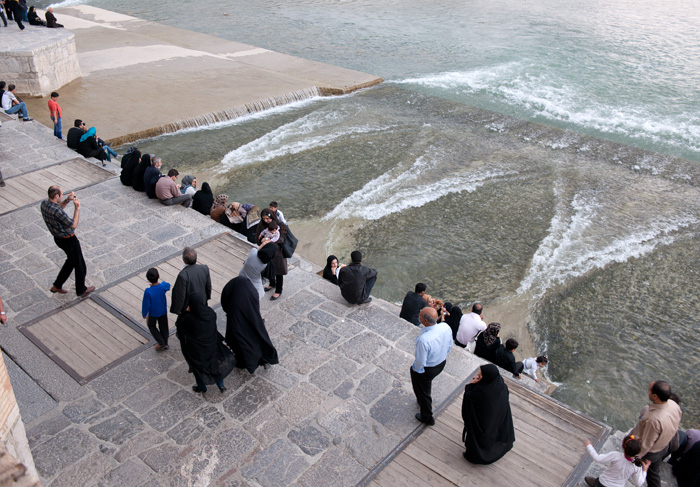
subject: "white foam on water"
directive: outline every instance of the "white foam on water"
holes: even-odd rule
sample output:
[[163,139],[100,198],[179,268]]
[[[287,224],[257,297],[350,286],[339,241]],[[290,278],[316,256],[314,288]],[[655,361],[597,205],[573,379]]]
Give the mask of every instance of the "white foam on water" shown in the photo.
[[370,123],[359,125],[348,125],[340,127],[341,123],[346,120],[346,115],[337,110],[328,112],[315,112],[304,116],[267,133],[261,137],[239,147],[226,154],[223,158],[217,172],[222,173],[236,167],[270,160],[282,156],[295,154],[305,151],[326,146],[340,139],[375,132],[383,132],[390,130],[392,126]]
[[604,227],[597,210],[603,206],[592,196],[577,194],[570,205],[560,204],[552,219],[548,233],[533,256],[528,272],[517,290],[518,295],[528,292],[536,299],[544,295],[546,291],[595,269],[600,269],[611,263],[618,263],[647,254],[658,246],[672,243],[674,239],[672,233],[698,223],[697,219],[688,216],[658,217],[636,228],[631,228],[623,234],[618,231],[613,238],[597,235],[591,230]]
[[408,169],[395,168],[370,181],[342,201],[321,220],[352,218],[361,218],[367,220],[377,220],[390,214],[400,212],[410,208],[417,208],[450,194],[466,191],[472,192],[487,182],[518,173],[514,171],[503,171],[496,169],[476,173],[452,174],[439,180],[428,183],[424,182],[429,173],[438,173],[441,156],[440,152],[433,148],[427,153],[417,158]]
[[665,116],[638,105],[623,100],[607,101],[591,95],[590,90],[574,85],[568,85],[566,80],[557,78],[556,73],[530,74],[543,68],[523,62],[511,62],[467,71],[453,71],[394,81],[395,84],[412,84],[469,96],[480,95],[498,104],[504,103],[519,108],[534,118],[541,117],[566,123],[592,130],[696,151],[700,150],[700,117],[696,110]]
[[56,3],[50,4],[49,6],[54,8],[67,7],[84,4],[87,3],[86,0],[64,0],[64,1]]

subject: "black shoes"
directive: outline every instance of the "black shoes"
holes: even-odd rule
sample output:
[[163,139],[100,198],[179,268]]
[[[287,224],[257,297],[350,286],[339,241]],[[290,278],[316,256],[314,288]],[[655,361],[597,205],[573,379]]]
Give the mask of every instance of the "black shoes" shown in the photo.
[[372,301],[372,297],[367,297],[367,298],[359,303],[360,304],[366,304],[371,302]]
[[420,412],[418,413],[416,413],[415,418],[422,423],[427,424],[425,425],[431,426],[435,425],[435,420],[432,418],[428,420],[424,419],[421,414]]
[[193,385],[195,386],[192,386],[192,390],[196,393],[204,393],[206,392],[206,388],[204,389],[200,389],[197,385]]

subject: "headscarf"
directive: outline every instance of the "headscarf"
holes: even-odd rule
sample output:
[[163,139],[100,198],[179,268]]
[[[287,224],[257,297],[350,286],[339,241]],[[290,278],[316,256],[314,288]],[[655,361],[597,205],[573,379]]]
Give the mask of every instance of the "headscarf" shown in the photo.
[[449,302],[445,302],[445,307],[449,315],[446,320],[446,322],[450,327],[452,331],[453,339],[456,339],[456,335],[459,328],[460,321],[463,315],[461,308]]
[[495,365],[490,364],[479,367],[483,378],[478,382],[466,384],[462,407],[462,417],[465,425],[462,438],[466,446],[465,458],[472,463],[481,464],[491,464],[507,453],[512,447],[515,440],[514,430],[509,399],[509,391]]
[[[337,277],[331,269],[331,264],[333,260],[337,260],[337,257],[334,255],[329,255],[327,258],[327,263],[323,270],[322,277],[328,280],[337,285],[338,283]],[[339,266],[339,261],[338,264]]]
[[144,176],[147,168],[151,166],[151,154],[145,153],[141,156],[141,162],[134,168],[133,175],[133,188],[138,191],[145,191],[145,187]]
[[210,212],[219,207],[225,207],[227,203],[228,199],[228,195],[224,194],[221,194],[217,195],[211,207]]
[[274,257],[277,251],[276,244],[270,242],[258,250],[258,257],[262,263],[266,264],[270,262]]
[[193,197],[192,202],[193,200],[192,207],[193,209],[203,214],[208,216],[211,208],[214,201],[214,196],[209,184],[205,181],[202,185],[201,189],[197,191]]
[[122,183],[127,186],[132,186],[133,182],[133,175],[135,167],[138,165],[141,154],[139,150],[132,146],[122,158],[121,163],[121,170],[120,179]]
[[182,178],[181,183],[181,193],[184,194],[188,188],[192,186],[192,182],[193,182],[195,178],[191,175],[187,175]]
[[491,346],[498,340],[498,336],[501,327],[500,323],[490,323],[487,327],[483,334],[483,338],[484,342],[487,346]]
[[82,135],[80,139],[80,142],[82,142],[89,138],[90,137],[94,137],[96,134],[96,128],[94,127],[90,127],[87,132]]

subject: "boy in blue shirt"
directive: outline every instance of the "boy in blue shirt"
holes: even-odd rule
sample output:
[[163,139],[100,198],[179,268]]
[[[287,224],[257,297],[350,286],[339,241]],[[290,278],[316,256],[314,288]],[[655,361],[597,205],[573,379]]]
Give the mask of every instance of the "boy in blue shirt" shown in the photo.
[[[167,314],[167,301],[165,293],[170,290],[170,284],[166,282],[159,282],[159,274],[157,268],[151,268],[146,272],[146,277],[151,284],[144,292],[142,304],[142,312],[143,318],[147,318],[147,323],[149,330],[157,343],[155,348],[158,352],[169,348],[167,344],[169,333]],[[158,325],[156,328],[156,321]]]

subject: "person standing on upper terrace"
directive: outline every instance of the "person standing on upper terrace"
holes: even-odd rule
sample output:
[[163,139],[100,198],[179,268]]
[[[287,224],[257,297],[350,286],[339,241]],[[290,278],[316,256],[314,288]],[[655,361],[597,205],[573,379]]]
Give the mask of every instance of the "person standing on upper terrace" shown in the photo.
[[351,252],[351,263],[340,270],[338,277],[338,284],[340,288],[342,296],[351,304],[363,304],[371,302],[370,293],[377,280],[377,270],[362,265],[362,253],[358,250]]
[[423,297],[425,294],[427,287],[424,283],[418,283],[415,287],[415,292],[408,292],[404,298],[399,316],[407,321],[411,322],[416,326],[420,326],[419,316],[420,310],[428,305]]
[[633,435],[641,441],[640,457],[651,462],[647,472],[647,487],[660,487],[661,483],[659,470],[663,458],[668,454],[669,444],[678,430],[682,414],[680,407],[675,401],[669,400],[671,396],[671,389],[669,384],[664,381],[658,380],[650,383],[648,391],[649,399],[652,403],[632,431]]
[[[76,292],[78,296],[83,297],[94,291],[95,286],[85,287],[86,267],[79,240],[74,234],[79,222],[80,202],[73,191],[62,201],[63,191],[59,186],[51,186],[48,190],[48,199],[41,202],[41,213],[47,227],[52,235],[57,246],[66,253],[66,259],[50,291],[54,293],[66,294],[68,292],[61,287],[75,269],[75,276]],[[72,219],[65,213],[64,209],[72,200],[74,207],[74,214]]]
[[58,102],[59,93],[55,91],[51,93],[50,99],[48,102],[48,106],[50,113],[50,117],[54,125],[54,136],[62,140],[62,110]]

